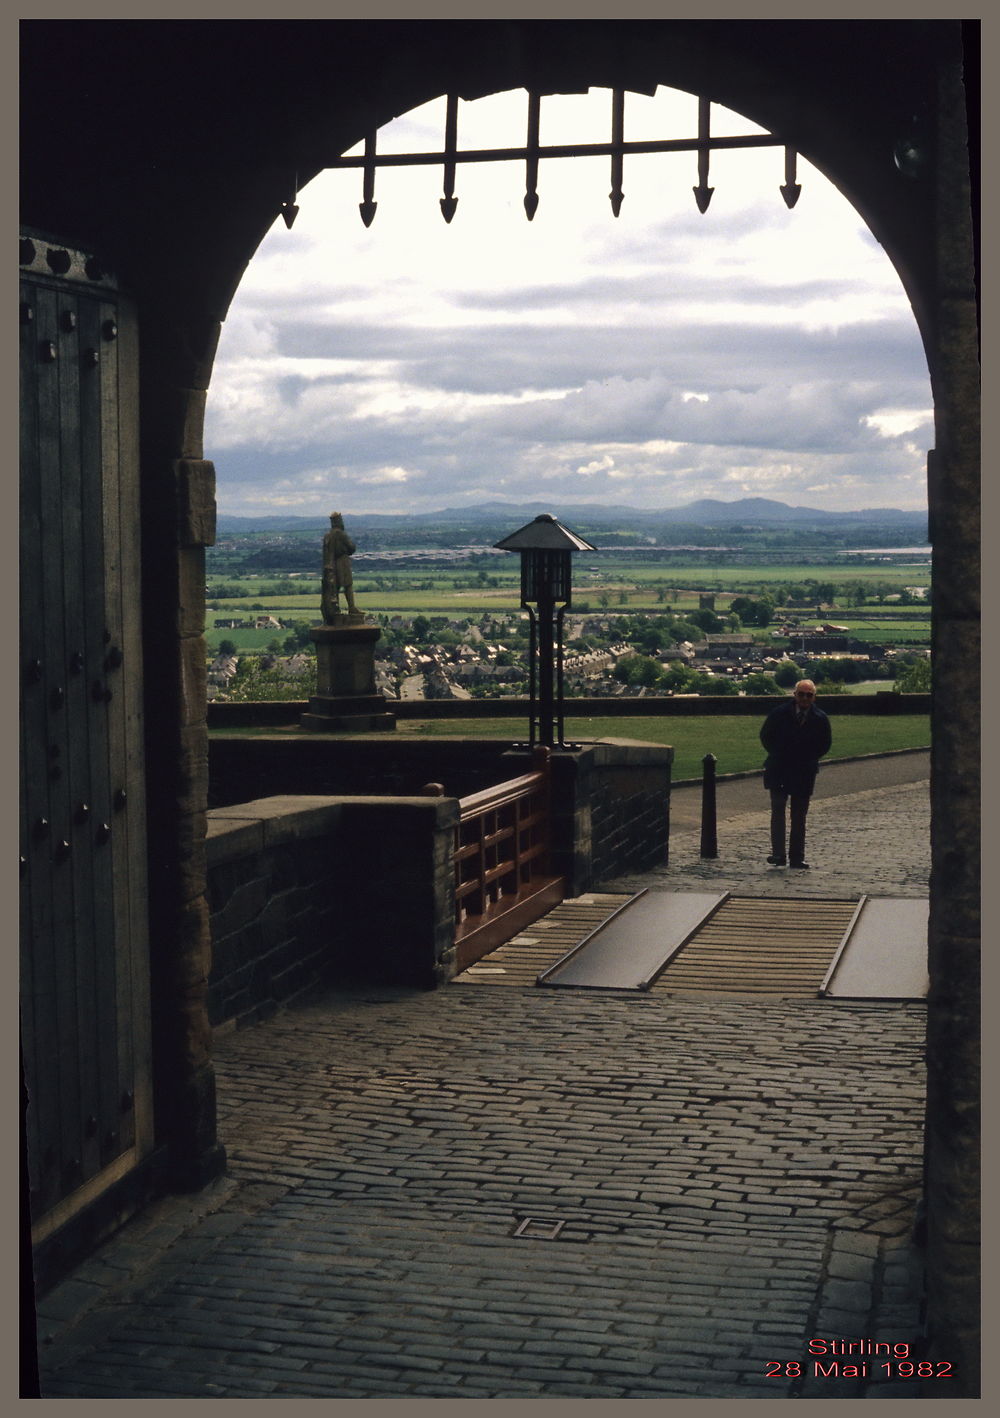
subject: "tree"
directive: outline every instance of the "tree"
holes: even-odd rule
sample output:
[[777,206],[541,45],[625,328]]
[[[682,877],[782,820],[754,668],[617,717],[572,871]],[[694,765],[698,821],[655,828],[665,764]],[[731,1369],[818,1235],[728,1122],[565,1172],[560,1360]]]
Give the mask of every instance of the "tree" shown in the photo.
[[662,649],[666,639],[664,632],[660,627],[654,624],[649,624],[642,627],[635,639],[636,642],[645,653],[653,654]]
[[693,672],[683,664],[672,664],[663,674],[660,683],[661,687],[675,693],[684,691],[690,688],[694,677]]
[[771,695],[780,694],[781,690],[774,676],[761,672],[755,672],[746,677],[743,687],[748,695]]
[[895,681],[895,688],[898,693],[929,693],[931,689],[932,675],[931,661],[927,658],[921,658],[898,674]]
[[693,642],[700,641],[703,637],[701,627],[689,621],[675,621],[669,628],[669,634],[674,643],[679,644],[686,641]]
[[717,676],[702,672],[694,674],[691,685],[691,689],[700,695],[718,695],[735,696],[738,692],[736,684],[731,680],[723,676]]
[[773,674],[774,681],[781,688],[789,688],[805,677],[805,673],[801,666],[792,661],[785,661],[780,664]]
[[218,652],[219,657],[230,657],[235,656],[238,652],[236,643],[227,637],[219,641]]
[[663,672],[658,662],[648,657],[632,654],[622,657],[616,666],[614,672],[615,678],[626,685],[652,687],[662,678]]
[[736,597],[730,604],[730,611],[736,614],[743,625],[766,627],[772,621],[775,602],[771,596],[765,594],[755,599],[745,596]]
[[275,666],[268,656],[241,656],[236,673],[225,694],[226,700],[237,701],[303,700],[315,693],[316,687],[315,671],[299,676],[289,676],[284,669]]

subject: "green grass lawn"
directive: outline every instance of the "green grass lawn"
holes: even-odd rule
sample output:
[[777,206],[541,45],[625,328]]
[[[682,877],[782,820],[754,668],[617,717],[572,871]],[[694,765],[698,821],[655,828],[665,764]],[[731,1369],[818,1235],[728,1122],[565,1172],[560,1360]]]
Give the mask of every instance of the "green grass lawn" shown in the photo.
[[[745,716],[566,718],[566,739],[628,738],[675,747],[674,781],[702,777],[702,761],[707,753],[715,754],[717,775],[761,769],[764,753],[758,738],[761,720]],[[929,716],[917,715],[880,717],[866,715],[833,717],[833,746],[827,760],[931,745]],[[511,718],[486,720],[401,720],[396,731],[399,736],[479,737],[519,739],[527,735],[528,723]]]

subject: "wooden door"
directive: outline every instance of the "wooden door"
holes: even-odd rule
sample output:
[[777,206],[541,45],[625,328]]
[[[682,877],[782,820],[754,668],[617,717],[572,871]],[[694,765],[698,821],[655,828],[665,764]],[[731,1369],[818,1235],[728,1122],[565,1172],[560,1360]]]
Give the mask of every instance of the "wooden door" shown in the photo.
[[37,1243],[135,1165],[151,1148],[148,946],[141,670],[137,425],[139,332],[132,305],[84,254],[41,240],[21,237],[21,1024],[28,1095],[27,1133],[33,1234]]

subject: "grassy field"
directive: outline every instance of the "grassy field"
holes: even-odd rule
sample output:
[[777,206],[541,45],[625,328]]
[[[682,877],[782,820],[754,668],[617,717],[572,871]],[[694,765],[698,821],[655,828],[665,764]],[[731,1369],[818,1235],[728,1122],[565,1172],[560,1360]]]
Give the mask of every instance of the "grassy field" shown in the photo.
[[[710,752],[717,758],[717,775],[761,769],[764,755],[759,739],[760,720],[744,716],[626,718],[609,716],[598,718],[566,718],[566,739],[628,738],[675,747],[674,781],[701,777],[703,757]],[[827,760],[930,745],[930,717],[921,715],[878,718],[868,715],[833,718],[833,746]],[[470,737],[519,739],[527,734],[528,724],[510,718],[490,720],[405,720],[395,730],[400,737],[417,736]]]
[[[930,567],[921,561],[904,564],[788,564],[703,565],[641,562],[608,552],[597,572],[581,561],[574,566],[574,612],[607,614],[655,611],[682,614],[698,607],[700,593],[716,592],[718,613],[725,616],[730,598],[741,593],[757,594],[779,583],[801,583],[810,579],[840,585],[861,580],[896,587],[929,585]],[[442,615],[456,620],[519,611],[519,579],[514,558],[489,565],[487,574],[500,585],[472,586],[469,566],[386,569],[367,573],[355,567],[355,590],[358,607],[367,614]],[[206,636],[213,653],[222,639],[231,639],[241,651],[261,649],[283,632],[216,628],[213,620],[230,615],[244,619],[266,612],[279,619],[320,623],[320,582],[312,577],[301,580],[301,593],[274,595],[262,590],[284,577],[238,577],[219,575],[208,578]],[[860,639],[920,644],[929,641],[929,606],[886,608],[884,619],[857,622],[843,606],[828,614]],[[212,587],[235,582],[247,593],[240,597],[217,597]],[[380,590],[373,585],[376,578],[384,584]],[[806,624],[815,617],[805,614]]]

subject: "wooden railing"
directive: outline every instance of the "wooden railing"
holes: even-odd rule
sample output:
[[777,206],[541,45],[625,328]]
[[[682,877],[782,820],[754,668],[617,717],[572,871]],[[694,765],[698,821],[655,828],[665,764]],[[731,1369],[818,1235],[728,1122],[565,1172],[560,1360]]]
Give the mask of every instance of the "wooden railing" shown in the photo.
[[550,854],[550,808],[549,749],[535,749],[534,771],[459,800],[461,818],[455,832],[455,933],[458,969],[462,969],[510,938],[561,901],[565,894],[565,879],[552,873]]

